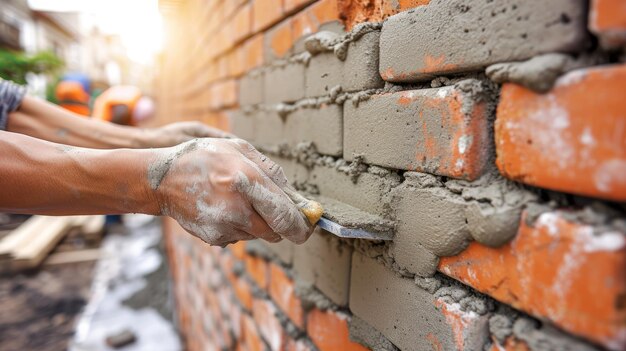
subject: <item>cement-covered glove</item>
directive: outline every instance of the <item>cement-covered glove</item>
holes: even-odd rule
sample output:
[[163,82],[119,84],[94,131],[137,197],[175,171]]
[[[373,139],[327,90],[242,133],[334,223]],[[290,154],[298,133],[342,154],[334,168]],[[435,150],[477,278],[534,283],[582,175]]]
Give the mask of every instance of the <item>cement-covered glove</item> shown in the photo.
[[233,138],[232,135],[216,128],[211,127],[200,122],[194,121],[187,122],[179,122],[166,125],[162,127],[150,129],[146,129],[145,132],[148,135],[147,140],[146,147],[165,147],[177,145],[190,140],[198,138]]
[[162,214],[170,216],[177,220],[183,228],[210,244],[222,246],[241,240],[261,238],[271,242],[276,242],[284,238],[297,243],[303,243],[312,233],[313,227],[287,195],[282,190],[288,183],[281,168],[246,142],[239,139],[196,139],[171,148],[162,149],[161,157],[150,166],[149,173],[150,186],[155,192]]

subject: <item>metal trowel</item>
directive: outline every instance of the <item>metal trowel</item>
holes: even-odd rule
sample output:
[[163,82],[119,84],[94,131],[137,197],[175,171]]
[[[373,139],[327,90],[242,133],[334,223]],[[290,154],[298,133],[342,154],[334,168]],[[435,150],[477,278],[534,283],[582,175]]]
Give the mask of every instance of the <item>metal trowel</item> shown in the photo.
[[284,191],[298,207],[311,224],[315,224],[321,228],[339,237],[355,239],[378,240],[393,240],[393,235],[386,233],[375,233],[363,229],[346,227],[328,218],[323,217],[324,211],[321,204],[315,201],[306,198],[301,195],[295,190],[289,187],[287,187]]

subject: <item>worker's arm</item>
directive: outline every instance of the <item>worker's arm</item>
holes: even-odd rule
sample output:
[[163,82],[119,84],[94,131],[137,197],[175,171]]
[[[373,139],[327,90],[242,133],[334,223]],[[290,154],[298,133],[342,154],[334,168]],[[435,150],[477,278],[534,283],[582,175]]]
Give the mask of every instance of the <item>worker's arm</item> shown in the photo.
[[58,143],[83,147],[104,149],[115,148],[140,148],[172,146],[195,138],[206,137],[223,137],[225,133],[198,122],[188,122],[176,123],[159,128],[145,129],[122,126],[92,119],[88,119],[46,101],[25,95],[18,110],[10,113],[7,123],[7,130]]
[[281,169],[247,143],[240,140],[214,139],[197,139],[174,147],[154,149],[128,149],[102,150],[79,148],[44,141],[19,134],[0,131],[0,212],[54,215],[141,213],[157,215],[164,214],[175,218],[186,230],[213,245],[222,245],[240,240],[259,238],[275,241],[285,238],[301,244],[310,234],[313,228],[294,204],[281,189],[287,184]]

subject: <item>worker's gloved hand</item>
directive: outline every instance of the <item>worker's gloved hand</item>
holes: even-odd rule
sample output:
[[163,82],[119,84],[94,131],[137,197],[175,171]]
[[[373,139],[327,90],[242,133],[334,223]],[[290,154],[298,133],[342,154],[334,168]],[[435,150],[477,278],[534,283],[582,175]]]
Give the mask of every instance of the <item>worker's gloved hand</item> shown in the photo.
[[192,121],[188,122],[179,122],[166,125],[162,127],[150,129],[146,129],[147,137],[146,147],[165,147],[177,145],[197,138],[233,138],[234,136],[221,130],[217,129],[196,121]]
[[174,147],[160,150],[161,154],[158,160],[154,161],[148,172],[151,187],[155,192],[162,214],[170,216],[177,220],[186,230],[210,244],[223,246],[241,240],[261,238],[271,242],[276,242],[284,238],[297,243],[303,243],[312,233],[313,227],[282,189],[288,183],[280,167],[256,150],[248,143],[239,139],[196,139]]

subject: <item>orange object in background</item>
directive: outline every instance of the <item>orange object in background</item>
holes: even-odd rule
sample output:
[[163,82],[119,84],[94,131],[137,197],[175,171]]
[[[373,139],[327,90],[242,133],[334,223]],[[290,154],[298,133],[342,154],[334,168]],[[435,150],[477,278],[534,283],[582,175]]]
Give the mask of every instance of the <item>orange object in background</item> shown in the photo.
[[93,118],[118,124],[125,125],[135,125],[133,118],[133,111],[137,103],[142,97],[142,93],[139,88],[132,86],[125,86],[121,85],[112,87],[103,92],[95,101],[94,105]]
[[72,81],[60,81],[56,87],[55,92],[56,99],[58,100],[60,106],[66,109],[86,117],[90,115],[89,103],[90,95],[84,90],[83,86],[80,82]]

